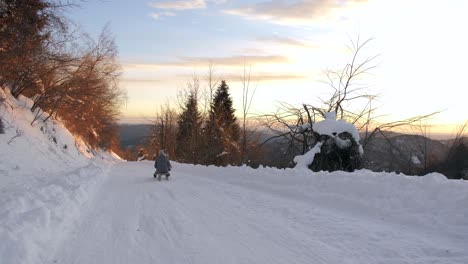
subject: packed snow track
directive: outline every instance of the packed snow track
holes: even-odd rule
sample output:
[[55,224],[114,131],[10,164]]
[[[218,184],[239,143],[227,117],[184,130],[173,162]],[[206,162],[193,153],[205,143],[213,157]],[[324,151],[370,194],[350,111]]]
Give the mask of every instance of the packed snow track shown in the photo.
[[[216,168],[176,164],[170,180],[159,182],[152,178],[152,162],[129,162],[116,164],[111,170],[108,178],[91,202],[87,204],[79,220],[62,243],[55,255],[50,257],[50,263],[81,263],[198,263],[202,264],[213,263],[387,263],[468,263],[468,256],[466,234],[454,234],[441,230],[435,230],[404,219],[356,209],[361,205],[339,205],[338,198],[304,193],[301,186],[293,182],[282,190],[280,178],[259,177],[250,180],[251,175],[233,175],[243,168]],[[215,174],[224,171],[226,175]],[[294,185],[298,191],[294,193]]]

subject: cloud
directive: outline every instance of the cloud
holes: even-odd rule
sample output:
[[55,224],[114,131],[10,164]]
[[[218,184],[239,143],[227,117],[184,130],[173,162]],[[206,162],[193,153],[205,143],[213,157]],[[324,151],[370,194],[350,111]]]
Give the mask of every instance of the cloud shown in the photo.
[[164,17],[171,16],[175,16],[176,14],[172,12],[165,11],[163,12],[157,12],[159,13],[154,12],[150,14],[151,17],[157,20],[159,20],[163,18]]
[[257,41],[262,42],[274,43],[283,45],[296,46],[308,48],[320,48],[320,46],[309,41],[301,40],[292,38],[276,36],[272,36],[274,37],[263,37],[257,38]]
[[181,57],[183,65],[204,64],[211,62],[215,65],[234,66],[242,66],[245,64],[277,64],[286,63],[290,61],[288,57],[276,55],[254,56],[248,55],[250,56],[241,56],[219,57],[212,58],[208,57]]
[[217,4],[220,5],[218,4],[223,4],[227,2],[229,0],[208,0],[208,2],[212,2],[212,3]]
[[130,78],[124,77],[120,79],[120,83],[125,84],[135,84],[133,83],[147,84],[162,83],[165,81],[161,79],[157,79],[139,78]]
[[[225,3],[228,0],[161,0],[155,1],[150,3],[149,6],[158,10],[155,12],[151,12],[150,16],[157,20],[161,19],[168,16],[175,16],[177,12],[184,11],[184,10],[203,9],[207,8],[208,3],[218,5]],[[166,10],[172,11],[170,12]]]
[[[132,89],[146,88],[145,84],[154,86],[161,85],[173,81],[175,76],[179,80],[191,80],[194,75],[192,74],[178,73],[166,74],[168,75],[161,76],[157,79],[151,78],[145,78],[133,77],[135,78],[124,77],[120,79],[120,84],[126,87],[132,87]],[[261,72],[256,73],[252,73],[250,78],[251,82],[266,81],[298,80],[303,79],[309,78],[310,76],[303,75],[291,73],[287,73]],[[242,77],[241,73],[229,72],[223,73],[217,73],[216,78],[227,80],[231,82],[237,82],[242,81]]]
[[[252,73],[250,80],[251,82],[266,81],[272,81],[291,80],[295,80],[308,78],[309,76],[300,75],[292,74],[285,74],[265,73]],[[230,82],[238,82],[242,81],[242,77],[243,78],[241,74],[230,73],[227,73],[223,74],[218,74],[216,77],[220,79],[226,80]],[[180,74],[176,76],[180,78],[181,79],[189,79],[193,78],[193,75],[181,74]]]
[[[250,82],[270,81],[274,81],[295,80],[299,80],[308,78],[309,76],[293,74],[289,74],[261,73],[253,73],[250,77]],[[231,82],[242,82],[242,75],[234,73],[219,73],[221,74],[216,74],[215,78],[225,80]],[[181,80],[191,80],[193,77],[193,73],[192,75],[188,74],[177,74],[176,77]],[[203,75],[199,77],[204,77]]]
[[[293,80],[309,78],[310,76],[301,75],[295,74],[281,73],[283,74],[268,73],[262,72],[264,73],[252,73],[251,77],[251,81],[264,81],[287,80]],[[144,84],[156,85],[165,83],[174,79],[170,74],[161,79],[134,78],[123,78],[119,81],[123,85],[132,85],[132,87],[136,88],[140,87],[139,84]],[[220,78],[231,81],[241,81],[242,77],[241,74],[231,73],[221,73],[216,76]],[[175,76],[183,80],[189,80],[193,78],[193,73],[192,75],[186,74],[175,74]],[[138,84],[136,87],[135,84]]]
[[179,61],[165,62],[161,62],[148,64],[136,63],[126,63],[123,65],[124,69],[131,71],[137,71],[154,70],[167,67],[192,67],[198,65],[208,65],[209,61],[215,65],[235,67],[244,66],[244,64],[250,65],[261,64],[284,64],[290,62],[289,58],[285,56],[274,55],[256,56],[250,56],[241,56],[219,57],[179,57]]
[[257,48],[244,48],[239,50],[239,53],[246,54],[265,54],[265,51],[263,49]]
[[159,64],[139,63],[123,63],[122,65],[124,73],[125,72],[138,72],[153,71],[161,69],[163,66],[164,68],[163,64]]
[[[291,74],[282,74],[266,73],[262,73],[258,74],[252,73],[250,80],[253,82],[262,81],[274,81],[287,80],[291,80],[304,79],[309,77],[307,76]],[[235,81],[240,81],[242,80],[242,76],[238,74],[226,74],[221,76],[224,79]]]
[[273,23],[293,25],[307,25],[319,19],[327,17],[334,11],[348,8],[354,5],[369,1],[367,0],[344,0],[340,1],[334,0],[301,0],[297,1],[272,1],[257,3],[233,9],[224,10],[225,13],[240,16],[249,19],[265,20]]
[[154,8],[163,9],[183,10],[196,9],[202,9],[206,8],[206,2],[203,0],[174,0],[170,1],[160,1],[151,3],[150,6]]
[[135,84],[161,83],[174,79],[169,76],[176,76],[182,79],[189,79],[193,77],[193,73],[189,73],[195,68],[202,68],[207,67],[210,62],[218,69],[222,70],[216,74],[221,78],[233,81],[239,81],[241,77],[240,73],[245,65],[249,66],[262,65],[270,66],[275,65],[281,68],[274,70],[266,70],[253,73],[251,79],[253,81],[295,80],[311,77],[295,72],[288,72],[289,66],[288,66],[291,61],[288,57],[276,55],[272,55],[260,56],[256,55],[254,56],[235,56],[211,58],[209,57],[179,57],[179,61],[160,62],[152,63],[130,63],[132,62],[123,63],[123,69],[126,76],[121,79],[121,83],[128,84],[128,83]]

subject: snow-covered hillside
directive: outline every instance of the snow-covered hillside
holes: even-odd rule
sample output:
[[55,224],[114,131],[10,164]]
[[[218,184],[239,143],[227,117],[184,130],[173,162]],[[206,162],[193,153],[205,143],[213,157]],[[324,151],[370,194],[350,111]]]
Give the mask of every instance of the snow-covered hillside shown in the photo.
[[[7,91],[0,89],[0,98],[6,99],[4,103],[0,105],[0,115],[5,126],[5,134],[0,134],[0,172],[4,174],[24,177],[30,175],[41,175],[62,173],[74,168],[80,168],[88,164],[90,159],[98,155],[102,155],[87,148],[83,142],[74,138],[72,134],[60,123],[50,119],[45,122],[37,121],[31,126],[35,116],[30,110],[32,103],[30,99],[20,96],[19,100],[14,99]],[[8,177],[2,177],[0,181],[4,180],[8,180]],[[0,182],[3,187],[6,182]]]
[[[174,163],[170,181],[159,182],[152,178],[153,162],[120,162],[110,155],[88,153],[59,123],[51,122],[31,127],[30,123],[33,117],[27,108],[28,100],[23,98],[19,102],[9,98],[7,108],[0,108],[0,114],[8,122],[7,134],[0,134],[0,264],[67,263],[142,263],[350,263],[436,263],[453,264],[468,263],[468,181],[449,180],[439,174],[416,177],[362,170],[351,173],[339,172],[312,172],[306,169],[287,169],[199,166]],[[25,133],[11,141],[18,128]]]
[[108,153],[92,151],[81,141],[77,139],[59,123],[50,119],[45,122],[40,121],[31,126],[34,116],[29,109],[32,103],[30,99],[20,96],[19,100],[14,99],[7,91],[0,89],[0,98],[4,99],[0,107],[0,116],[5,127],[5,133],[0,135],[0,263],[37,263],[38,256],[56,247],[64,234],[64,230],[68,230],[79,214],[83,204],[89,200],[97,187],[103,182],[113,161],[118,160],[117,156]]

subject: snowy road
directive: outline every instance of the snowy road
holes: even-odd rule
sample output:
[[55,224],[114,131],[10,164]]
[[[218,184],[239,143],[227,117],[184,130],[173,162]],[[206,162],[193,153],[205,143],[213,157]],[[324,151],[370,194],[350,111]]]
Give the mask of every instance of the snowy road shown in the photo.
[[[254,179],[233,175],[241,169],[214,169],[176,164],[170,181],[157,182],[151,176],[153,163],[147,162],[117,163],[111,170],[110,175],[97,194],[86,206],[78,222],[65,239],[54,256],[50,256],[52,263],[97,263],[101,264],[128,263],[198,263],[202,264],[233,263],[375,263],[468,263],[468,258],[466,234],[454,234],[445,230],[435,230],[411,221],[358,209],[361,205],[334,203],[338,198],[316,193],[307,194],[299,181],[282,188],[280,178],[258,177]],[[221,171],[231,175],[216,175]],[[467,231],[464,224],[462,231]]]

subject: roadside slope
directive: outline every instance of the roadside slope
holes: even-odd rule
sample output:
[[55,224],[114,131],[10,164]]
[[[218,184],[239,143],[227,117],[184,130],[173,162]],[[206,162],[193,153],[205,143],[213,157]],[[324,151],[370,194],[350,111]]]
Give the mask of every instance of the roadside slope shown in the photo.
[[7,89],[0,89],[0,116],[5,127],[5,133],[0,135],[0,263],[25,263],[43,263],[38,261],[57,247],[67,231],[80,217],[82,207],[92,198],[94,193],[107,176],[109,167],[119,159],[115,154],[89,149],[83,141],[74,137],[59,121],[51,119],[45,120],[46,114],[34,122],[35,116],[30,110],[32,103],[31,99],[21,96],[17,99],[13,98]]

